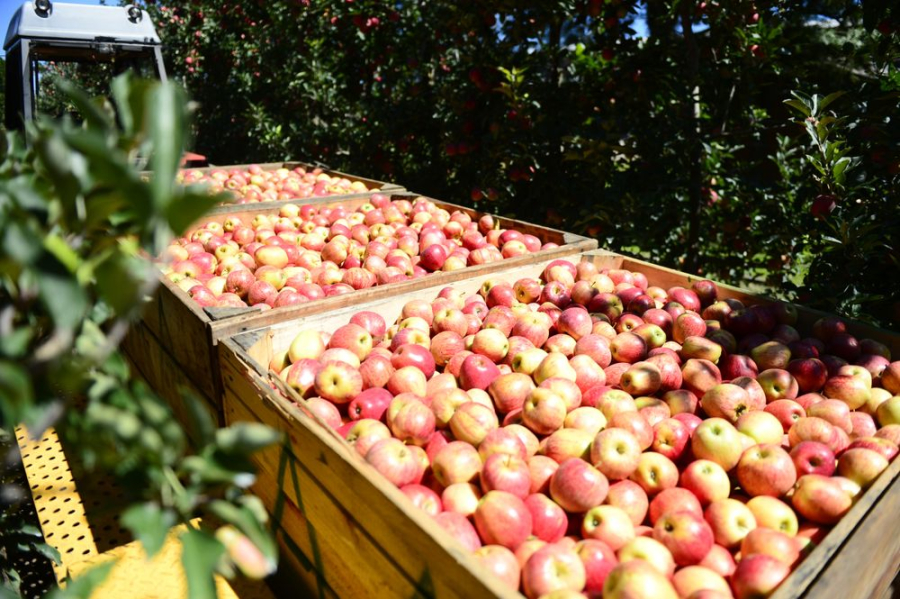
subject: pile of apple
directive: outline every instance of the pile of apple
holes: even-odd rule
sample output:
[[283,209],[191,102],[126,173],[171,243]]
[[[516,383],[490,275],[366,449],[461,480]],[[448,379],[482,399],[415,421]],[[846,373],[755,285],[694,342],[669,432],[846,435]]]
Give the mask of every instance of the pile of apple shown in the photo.
[[320,167],[309,170],[299,166],[292,169],[280,168],[268,171],[257,165],[250,165],[247,170],[235,169],[228,170],[220,169],[211,170],[207,173],[194,169],[179,172],[178,180],[185,184],[207,184],[212,191],[219,192],[225,191],[233,193],[236,197],[235,204],[242,204],[292,200],[323,196],[363,193],[370,191],[364,183],[326,174]]
[[499,228],[493,217],[488,214],[475,221],[464,211],[447,211],[426,198],[392,200],[383,194],[374,194],[354,211],[341,206],[283,205],[277,215],[256,214],[250,223],[234,215],[221,222],[211,221],[174,242],[167,248],[165,274],[203,307],[239,307],[258,306],[265,309],[298,304],[369,287],[421,277],[436,271],[447,272],[558,246],[517,230]]
[[529,597],[743,598],[768,596],[842,517],[896,455],[900,441],[900,361],[891,362],[889,349],[877,341],[854,338],[838,318],[819,319],[808,337],[796,330],[797,311],[790,305],[745,306],[733,299],[717,299],[718,287],[709,280],[667,290],[649,285],[644,274],[558,260],[549,264],[539,279],[488,281],[470,297],[448,286],[432,301],[410,300],[392,325],[374,311],[360,311],[332,333],[305,329],[269,365],[323,422],[335,429],[373,466],[506,583]]

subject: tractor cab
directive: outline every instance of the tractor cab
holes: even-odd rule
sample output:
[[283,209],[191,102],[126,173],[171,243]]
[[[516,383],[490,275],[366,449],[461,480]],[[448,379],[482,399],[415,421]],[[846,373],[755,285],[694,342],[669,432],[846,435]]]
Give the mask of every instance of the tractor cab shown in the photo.
[[92,95],[108,95],[112,78],[130,68],[140,77],[166,79],[160,40],[148,13],[135,6],[95,6],[55,3],[50,0],[34,0],[19,7],[10,22],[4,45],[6,53],[6,100],[5,123],[8,129],[20,129],[39,112],[56,117],[72,110],[59,95],[53,81],[57,77],[71,81]]

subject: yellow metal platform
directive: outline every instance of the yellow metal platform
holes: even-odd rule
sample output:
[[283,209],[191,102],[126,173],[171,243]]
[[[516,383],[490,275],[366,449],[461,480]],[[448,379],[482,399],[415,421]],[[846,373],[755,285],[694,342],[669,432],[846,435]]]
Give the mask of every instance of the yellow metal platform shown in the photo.
[[[174,599],[187,596],[187,587],[181,563],[181,546],[176,537],[184,527],[171,530],[163,549],[149,562],[140,543],[131,539],[131,535],[119,525],[117,517],[123,507],[124,493],[105,477],[79,475],[77,482],[57,435],[51,428],[39,439],[30,439],[24,427],[18,427],[16,434],[28,483],[46,542],[59,551],[62,561],[53,568],[60,584],[77,577],[93,567],[114,559],[118,560],[102,586],[92,596],[97,598]],[[270,599],[275,597],[263,582],[237,581],[233,586],[226,579],[216,576],[216,586],[219,598]]]

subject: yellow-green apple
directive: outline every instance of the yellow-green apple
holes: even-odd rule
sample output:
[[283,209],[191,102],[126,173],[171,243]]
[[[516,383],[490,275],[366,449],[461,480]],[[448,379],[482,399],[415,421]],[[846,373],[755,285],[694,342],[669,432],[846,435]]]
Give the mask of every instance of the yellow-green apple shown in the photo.
[[530,348],[520,352],[514,356],[510,364],[514,372],[524,374],[530,376],[534,373],[547,356],[547,352],[539,348]]
[[690,438],[690,432],[685,424],[678,420],[673,418],[667,418],[654,425],[654,439],[650,449],[663,455],[673,461],[677,461],[683,454]]
[[796,536],[799,528],[797,516],[793,509],[782,500],[770,496],[760,495],[749,500],[746,505],[754,515],[758,528],[766,528],[783,533],[790,537]]
[[480,537],[485,544],[498,544],[513,550],[532,534],[532,519],[531,514],[524,502],[520,497],[504,491],[490,491],[483,496],[479,503],[474,515],[475,525]]
[[614,567],[608,574],[604,582],[602,596],[607,599],[677,599],[679,596],[674,588],[667,575],[661,573],[651,565],[643,561],[637,560],[629,560]]
[[456,440],[467,442],[477,447],[492,430],[496,430],[499,426],[497,415],[492,409],[478,402],[473,401],[462,404],[458,407],[449,421],[449,426]]
[[390,403],[386,412],[386,421],[394,437],[399,439],[410,445],[425,446],[435,431],[435,416],[431,409],[419,399],[409,394],[403,394],[395,397]]
[[569,458],[561,463],[550,479],[549,489],[551,498],[565,510],[571,513],[579,513],[601,504],[607,495],[609,484],[605,476],[598,470],[585,461],[579,458]]
[[642,449],[635,435],[631,432],[622,428],[607,428],[596,435],[590,448],[590,461],[608,478],[612,480],[626,479],[637,469]]
[[522,569],[522,589],[528,599],[536,599],[556,593],[567,591],[578,593],[583,589],[586,583],[586,571],[581,559],[575,551],[574,547],[568,547],[561,544],[547,544],[536,551],[530,556]]
[[791,450],[790,455],[795,467],[798,476],[801,477],[808,474],[816,474],[824,476],[831,476],[836,469],[835,454],[829,446],[817,441],[808,440],[797,443]]
[[683,389],[676,389],[665,392],[661,399],[666,402],[670,409],[670,412],[673,416],[680,413],[694,414],[699,404],[697,396],[690,391]]
[[436,516],[435,520],[442,529],[455,539],[466,549],[471,552],[475,551],[483,545],[475,528],[466,516],[452,511],[444,511]]
[[432,471],[435,478],[440,484],[446,487],[456,483],[470,483],[478,477],[483,466],[482,461],[476,449],[470,444],[463,441],[452,441],[438,451],[432,460]]
[[683,470],[680,477],[680,486],[694,494],[702,506],[706,506],[713,502],[730,497],[731,483],[727,473],[721,465],[714,461],[703,459],[697,459],[688,464]]
[[749,508],[737,499],[727,498],[712,502],[706,509],[704,516],[712,528],[716,543],[730,549],[737,547],[746,535],[757,526],[755,518]]
[[766,495],[776,497],[784,496],[795,485],[797,478],[797,473],[790,454],[779,445],[773,444],[760,444],[749,448],[743,454],[736,468],[737,477],[742,489],[751,496]]
[[891,425],[896,425],[900,424],[900,395],[895,395],[880,404],[877,409],[875,415],[880,426],[885,427]]
[[551,390],[558,395],[565,401],[567,413],[570,412],[580,406],[582,402],[582,393],[576,383],[568,379],[560,377],[552,377],[544,380],[540,383],[539,388]]
[[314,389],[319,396],[336,404],[343,404],[351,402],[362,390],[362,377],[357,369],[346,363],[337,361],[324,364],[316,373],[314,381]]
[[784,580],[790,573],[790,566],[771,556],[763,554],[755,554],[741,559],[731,579],[731,583],[735,599],[754,599],[758,597],[768,597]]
[[495,490],[506,491],[523,499],[529,495],[530,485],[530,473],[527,462],[522,458],[507,454],[493,454],[485,461],[480,474],[480,480],[483,491],[487,492]]
[[796,422],[806,416],[806,411],[800,404],[793,400],[784,399],[780,399],[767,404],[763,411],[771,414],[776,417],[782,426],[783,432],[787,433]]
[[605,503],[623,509],[629,516],[636,527],[642,524],[647,514],[649,505],[649,500],[645,491],[636,483],[630,480],[621,480],[611,485]]
[[371,419],[364,419],[357,421],[352,421],[342,426],[339,431],[350,445],[354,447],[361,456],[365,457],[371,447],[380,440],[391,438],[391,434],[389,428],[383,423],[377,420]]
[[692,436],[691,443],[693,454],[696,458],[709,460],[718,464],[728,472],[737,465],[743,450],[740,438],[740,434],[730,422],[721,418],[710,418],[705,420],[697,427]]
[[561,428],[568,412],[565,399],[557,393],[550,389],[538,387],[530,391],[523,405],[522,415],[525,426],[538,435],[547,435]]
[[292,363],[305,358],[312,359],[318,359],[326,349],[321,335],[318,331],[310,330],[303,330],[295,336],[289,347],[288,355]]
[[648,563],[660,574],[670,579],[676,568],[673,556],[667,547],[660,542],[650,536],[643,536],[639,535],[620,549],[617,553],[620,563],[635,561],[642,561]]
[[588,510],[584,515],[581,526],[582,538],[603,541],[612,551],[617,551],[635,538],[635,528],[630,515],[621,508],[611,505],[599,505]]
[[419,508],[432,517],[436,516],[443,510],[441,498],[435,491],[428,487],[418,484],[407,484],[399,489],[408,497],[415,507]]
[[551,458],[541,455],[533,455],[527,460],[531,477],[531,482],[530,493],[549,493],[549,485],[551,477],[559,467],[559,463]]
[[688,336],[682,342],[682,348],[680,354],[683,360],[692,359],[704,359],[717,364],[722,355],[722,346],[714,341],[705,337],[699,336]]
[[752,438],[757,443],[781,444],[784,431],[781,423],[776,416],[763,410],[760,409],[743,413],[738,419],[735,425],[738,431]]
[[639,336],[631,332],[622,332],[610,341],[609,347],[612,358],[617,362],[630,363],[634,363],[640,361],[646,355],[647,347],[643,339]]
[[679,597],[691,597],[695,599],[702,599],[701,592],[713,592],[719,594],[710,596],[731,597],[732,592],[728,583],[722,575],[706,567],[698,565],[691,565],[679,569],[672,578],[672,583]]
[[475,353],[488,357],[492,361],[496,363],[501,361],[506,355],[509,349],[509,341],[507,336],[501,330],[490,328],[484,328],[476,333],[473,338],[472,345],[469,349]]
[[399,487],[415,482],[420,470],[420,464],[419,459],[412,449],[398,439],[391,438],[378,441],[366,452],[365,460],[393,484]]
[[591,596],[599,596],[603,589],[603,585],[609,573],[618,563],[615,552],[603,542],[593,539],[583,539],[576,544],[575,549],[585,568],[586,576],[586,583],[583,591]]
[[758,527],[750,532],[742,541],[740,550],[742,559],[751,555],[762,554],[771,556],[792,567],[800,557],[801,544],[797,539],[782,532],[768,528]]
[[566,460],[575,457],[587,460],[596,434],[589,431],[569,428],[563,428],[553,432],[541,442],[540,453],[552,458],[560,464]]
[[459,407],[464,404],[473,400],[463,389],[453,388],[440,390],[434,393],[431,397],[430,409],[434,412],[436,419],[436,427],[439,429],[447,428],[452,417]]
[[592,439],[597,433],[605,428],[607,424],[607,419],[599,409],[587,406],[581,406],[568,413],[564,422],[564,428],[576,429],[589,432]]
[[888,459],[880,453],[871,449],[859,447],[848,449],[842,453],[838,460],[837,469],[838,474],[851,480],[864,488],[870,485],[889,465]]
[[549,543],[555,543],[564,537],[568,526],[568,517],[564,510],[546,495],[542,493],[534,493],[527,496],[524,501],[532,516],[532,534],[539,539]]
[[461,482],[449,485],[443,491],[441,497],[441,502],[443,510],[456,512],[466,516],[471,516],[475,511],[482,496],[480,488],[474,484]]
[[[652,350],[661,347],[667,340],[666,332],[659,325],[646,321],[635,328],[631,331],[643,339],[648,350]],[[658,310],[656,311],[669,317],[664,311]]]
[[756,380],[762,388],[766,396],[767,402],[771,402],[780,399],[794,399],[798,396],[799,389],[797,381],[787,370],[774,368],[761,371]]
[[661,384],[661,374],[659,369],[655,364],[646,361],[634,363],[620,378],[620,385],[623,390],[634,396],[641,395],[650,395],[656,392],[659,388]]
[[658,494],[651,500],[649,508],[649,515],[650,525],[654,526],[662,516],[670,512],[679,511],[685,511],[693,513],[702,519],[703,515],[703,509],[699,500],[691,491],[680,487],[674,487],[664,490]]
[[714,543],[713,532],[710,526],[702,517],[691,511],[670,511],[662,516],[655,524],[653,530],[653,538],[666,546],[678,566],[696,565],[706,556]]
[[799,515],[817,524],[834,524],[849,510],[852,504],[852,497],[835,478],[828,477],[816,474],[807,474],[799,478],[792,498],[792,505]]
[[767,341],[753,348],[750,353],[750,356],[757,365],[760,370],[765,370],[774,368],[781,369],[785,369],[790,361],[791,355],[790,349],[786,345],[776,341]]
[[721,374],[717,366],[708,360],[698,359],[690,359],[685,361],[682,367],[683,387],[692,392],[699,397],[702,397],[708,390],[721,383],[722,379]]
[[638,483],[650,497],[666,489],[671,488],[677,485],[679,474],[677,466],[668,458],[656,452],[643,452],[639,458],[636,470],[631,474],[630,479]]
[[550,378],[563,378],[575,382],[577,378],[577,374],[570,364],[567,357],[562,352],[550,351],[543,359],[538,366],[532,373],[535,382],[539,385],[544,381]]
[[702,396],[700,404],[708,416],[725,419],[733,424],[737,422],[739,417],[745,413],[765,408],[765,404],[759,404],[752,401],[750,396],[742,387],[729,383],[722,383],[712,387]]

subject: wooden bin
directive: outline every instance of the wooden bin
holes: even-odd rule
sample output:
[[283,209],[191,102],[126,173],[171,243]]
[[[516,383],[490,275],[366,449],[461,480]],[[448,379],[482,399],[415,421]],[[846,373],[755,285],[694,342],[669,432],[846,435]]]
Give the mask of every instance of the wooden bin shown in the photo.
[[[244,333],[219,343],[226,422],[260,421],[287,433],[285,446],[265,451],[256,458],[260,471],[255,489],[275,518],[293,555],[303,552],[307,566],[314,563],[317,569],[302,571],[309,585],[348,597],[433,595],[443,597],[519,596],[504,589],[424,514],[413,507],[401,492],[386,481],[331,429],[286,396],[294,393],[265,371],[275,351],[286,349],[297,332],[306,329],[333,331],[360,310],[374,310],[392,322],[409,299],[434,299],[443,283],[432,287],[294,321],[285,320],[262,330]],[[900,503],[900,458],[861,497],[846,516],[779,589],[775,597],[838,598],[880,596],[893,579],[900,556],[900,535],[896,534],[896,513]],[[572,261],[589,260],[601,267],[622,268],[644,272],[652,286],[689,286],[691,276],[608,252],[596,251],[564,259]],[[455,282],[450,285],[474,294],[486,279],[512,281],[540,274],[547,261]],[[851,333],[885,342],[895,354],[900,353],[900,336],[858,323],[850,323]],[[720,297],[734,297],[749,305],[772,301],[720,284]],[[809,327],[822,313],[800,308],[800,327]]]
[[[546,260],[575,254],[598,247],[596,240],[500,216],[497,220],[501,228],[513,228],[536,236],[543,242],[558,243],[559,247],[511,258],[498,262],[468,267],[457,271],[435,273],[422,278],[379,286],[349,294],[262,312],[256,308],[238,309],[201,308],[181,289],[163,276],[140,321],[133,326],[122,347],[133,364],[154,389],[172,405],[178,419],[185,425],[189,420],[179,388],[184,387],[201,398],[207,411],[221,423],[221,389],[215,345],[222,339],[243,331],[262,328],[281,321],[334,310],[365,301],[394,296],[434,285],[444,284],[523,265],[536,260]],[[247,221],[257,214],[278,214],[279,206],[262,209],[252,205],[242,212],[210,214],[189,229],[211,221],[223,222],[226,218],[238,216]],[[367,201],[370,195],[348,198],[334,197],[315,202],[301,202],[328,206],[341,205],[354,209]],[[451,211],[460,210],[478,218],[483,214],[468,208],[432,199],[439,206]],[[418,194],[404,192],[391,194],[391,199],[414,199]]]

